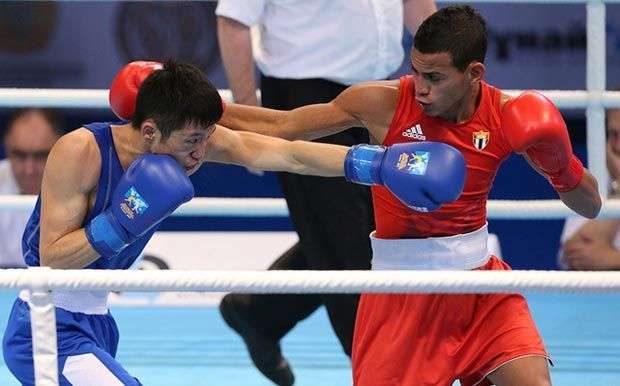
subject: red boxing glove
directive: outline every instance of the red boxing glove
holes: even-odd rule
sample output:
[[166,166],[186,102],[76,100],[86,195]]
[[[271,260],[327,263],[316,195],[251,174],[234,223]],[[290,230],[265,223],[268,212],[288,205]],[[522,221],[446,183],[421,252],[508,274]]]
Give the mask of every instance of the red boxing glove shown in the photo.
[[162,64],[158,62],[142,61],[135,61],[124,66],[117,74],[113,81],[109,91],[109,100],[110,106],[114,113],[120,118],[126,120],[131,120],[134,114],[137,96],[140,87],[144,81],[152,72],[163,68]]
[[502,109],[501,125],[513,150],[519,153],[526,153],[526,157],[534,167],[548,179],[557,192],[567,192],[576,188],[584,173],[584,167],[578,158],[573,154],[570,140],[566,126],[560,112],[552,102],[540,93],[532,91],[527,91],[507,102]]

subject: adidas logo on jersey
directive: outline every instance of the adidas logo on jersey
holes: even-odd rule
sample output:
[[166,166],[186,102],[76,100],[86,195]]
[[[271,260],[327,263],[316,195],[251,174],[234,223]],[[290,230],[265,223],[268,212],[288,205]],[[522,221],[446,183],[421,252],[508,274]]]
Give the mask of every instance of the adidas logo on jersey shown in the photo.
[[426,140],[426,136],[423,133],[420,124],[416,124],[403,132],[402,131],[402,136],[410,138],[413,138],[422,141]]

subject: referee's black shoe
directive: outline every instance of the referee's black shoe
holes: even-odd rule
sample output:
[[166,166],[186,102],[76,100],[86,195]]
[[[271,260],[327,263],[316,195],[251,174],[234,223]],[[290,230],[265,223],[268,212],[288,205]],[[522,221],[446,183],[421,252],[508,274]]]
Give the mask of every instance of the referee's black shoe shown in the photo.
[[234,301],[234,294],[227,294],[222,300],[219,307],[220,312],[225,322],[242,337],[246,345],[251,358],[254,364],[261,373],[276,384],[280,386],[292,386],[295,380],[294,375],[286,359],[282,356],[279,341],[266,337],[258,332],[247,320],[248,316],[243,314],[242,307],[239,303]]

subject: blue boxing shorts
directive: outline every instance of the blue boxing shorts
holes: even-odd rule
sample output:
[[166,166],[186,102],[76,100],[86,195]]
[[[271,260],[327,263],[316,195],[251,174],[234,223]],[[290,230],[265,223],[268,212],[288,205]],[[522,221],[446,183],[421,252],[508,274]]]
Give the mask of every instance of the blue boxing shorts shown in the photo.
[[[56,323],[57,327],[59,382],[60,386],[118,386],[125,385],[140,386],[140,382],[129,374],[115,359],[119,337],[117,326],[109,312],[102,314],[87,314],[76,312],[72,312],[56,307]],[[30,306],[23,300],[18,298],[14,303],[3,338],[3,354],[6,365],[13,374],[24,386],[35,386],[30,315]]]

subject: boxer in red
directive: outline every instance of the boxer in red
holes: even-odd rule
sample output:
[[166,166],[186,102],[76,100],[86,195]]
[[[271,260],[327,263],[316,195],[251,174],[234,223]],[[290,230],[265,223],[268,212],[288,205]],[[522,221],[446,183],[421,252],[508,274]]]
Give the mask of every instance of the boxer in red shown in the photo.
[[[332,134],[353,126],[366,126],[375,142],[385,145],[406,142],[434,141],[449,144],[462,152],[467,164],[465,188],[458,200],[448,204],[413,208],[404,206],[383,187],[372,187],[377,230],[371,234],[373,250],[372,269],[510,270],[506,263],[487,253],[486,201],[499,165],[513,152],[521,153],[535,169],[548,180],[564,203],[578,214],[593,219],[602,205],[596,181],[573,154],[566,126],[558,109],[541,94],[529,91],[512,98],[484,81],[487,33],[485,20],[470,6],[450,6],[440,10],[423,22],[416,34],[411,55],[412,74],[395,81],[373,82],[352,86],[329,103],[306,106],[290,111],[279,111],[230,104],[219,123],[235,130],[245,130],[292,139],[312,139]],[[354,384],[358,386],[429,385],[450,385],[457,379],[465,386],[481,384],[512,385],[549,385],[548,356],[523,297],[518,294],[458,295],[393,295],[363,294],[358,311],[354,337],[352,361]]]

